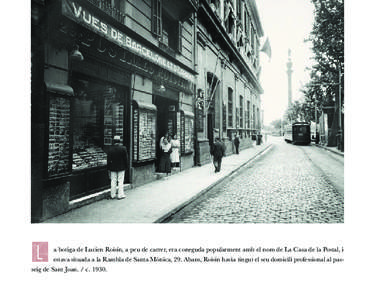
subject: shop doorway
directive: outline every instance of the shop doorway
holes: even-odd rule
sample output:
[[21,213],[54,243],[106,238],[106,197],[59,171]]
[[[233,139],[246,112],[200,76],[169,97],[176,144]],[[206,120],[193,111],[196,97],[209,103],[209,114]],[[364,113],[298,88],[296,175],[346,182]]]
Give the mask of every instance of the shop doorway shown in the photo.
[[[72,172],[70,179],[70,198],[72,200],[91,193],[102,190],[110,185],[107,168],[106,154],[113,143],[113,137],[116,135],[120,136],[122,142],[127,148],[129,153],[130,135],[129,88],[115,83],[103,81],[80,74],[73,73],[72,84],[75,94],[71,101],[71,130]],[[126,172],[125,182],[129,182],[129,172]]]
[[158,172],[161,153],[160,142],[162,137],[167,134],[171,137],[177,133],[177,120],[178,102],[170,99],[158,96],[154,96],[154,104],[157,108],[157,117],[156,140],[156,156],[157,156],[155,169]]
[[210,72],[207,72],[207,93],[209,101],[209,104],[207,116],[207,138],[209,141],[210,148],[214,142],[214,132],[215,128],[217,128],[219,124],[215,124],[215,115],[217,112],[216,108],[216,104],[219,100],[220,96],[219,93],[219,89],[220,81],[216,75]]

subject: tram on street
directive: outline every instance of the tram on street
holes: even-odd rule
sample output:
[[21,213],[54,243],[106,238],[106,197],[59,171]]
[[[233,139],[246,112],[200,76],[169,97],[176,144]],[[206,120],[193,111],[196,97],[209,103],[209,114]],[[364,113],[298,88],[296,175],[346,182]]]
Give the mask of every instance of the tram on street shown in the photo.
[[285,128],[284,133],[284,140],[289,143],[297,144],[301,144],[307,145],[311,143],[311,135],[310,124],[307,122],[295,122],[295,123],[287,125]]

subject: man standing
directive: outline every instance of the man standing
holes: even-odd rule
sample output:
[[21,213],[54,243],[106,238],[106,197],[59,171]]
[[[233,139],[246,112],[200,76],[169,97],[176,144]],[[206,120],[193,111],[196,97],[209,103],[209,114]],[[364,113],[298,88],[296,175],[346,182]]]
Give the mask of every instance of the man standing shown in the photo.
[[111,197],[113,200],[116,196],[116,191],[118,188],[118,199],[122,199],[125,198],[123,187],[124,182],[125,170],[128,169],[128,155],[127,150],[125,146],[121,144],[121,140],[120,136],[114,136],[113,140],[114,144],[109,150],[107,156],[107,166],[110,174],[111,186]]
[[215,169],[215,173],[220,172],[221,168],[222,158],[225,154],[225,149],[224,145],[217,136],[211,148],[211,154],[213,157],[213,162]]
[[234,143],[236,151],[236,154],[239,154],[239,148],[240,142],[237,134],[236,134],[234,139]]

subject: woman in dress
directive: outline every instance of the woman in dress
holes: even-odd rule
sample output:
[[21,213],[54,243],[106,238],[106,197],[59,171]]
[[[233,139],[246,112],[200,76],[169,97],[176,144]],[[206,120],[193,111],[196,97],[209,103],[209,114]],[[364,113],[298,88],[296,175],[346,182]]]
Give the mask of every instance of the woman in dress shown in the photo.
[[171,145],[172,151],[170,155],[172,166],[174,168],[175,168],[179,167],[180,159],[179,152],[180,146],[180,142],[177,138],[177,135],[175,134],[172,139],[171,141]]
[[163,137],[161,141],[161,155],[159,168],[159,172],[163,173],[167,173],[167,176],[170,172],[171,174],[171,165],[170,154],[172,151],[170,142],[169,142],[167,137]]

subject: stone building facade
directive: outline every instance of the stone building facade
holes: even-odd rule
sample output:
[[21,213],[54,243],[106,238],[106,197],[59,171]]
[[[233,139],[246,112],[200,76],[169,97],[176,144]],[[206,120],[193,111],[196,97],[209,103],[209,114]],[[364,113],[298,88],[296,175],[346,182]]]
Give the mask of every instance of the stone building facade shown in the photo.
[[263,91],[259,83],[260,66],[259,61],[260,39],[263,35],[263,30],[260,21],[255,1],[251,0],[209,0],[201,2],[197,14],[197,101],[195,106],[196,128],[196,163],[200,165],[210,161],[209,149],[215,137],[219,137],[226,143],[226,152],[229,154],[233,152],[233,145],[232,140],[236,134],[240,137],[240,148],[246,148],[252,146],[256,135],[260,133],[262,121],[261,116],[261,110],[260,95]]
[[228,155],[232,152],[232,140],[235,133],[241,137],[241,147],[249,147],[261,127],[260,96],[262,89],[259,83],[259,38],[264,34],[254,0],[64,0],[32,0],[31,13],[31,218],[32,222],[39,222],[93,201],[102,199],[108,193],[109,181],[106,164],[106,153],[115,135],[120,135],[123,143],[128,149],[130,170],[126,174],[126,183],[131,186],[141,185],[156,179],[157,169],[160,152],[159,141],[164,134],[177,135],[181,145],[181,170],[209,162],[209,148],[215,136],[219,136],[225,141]]

